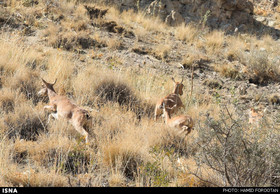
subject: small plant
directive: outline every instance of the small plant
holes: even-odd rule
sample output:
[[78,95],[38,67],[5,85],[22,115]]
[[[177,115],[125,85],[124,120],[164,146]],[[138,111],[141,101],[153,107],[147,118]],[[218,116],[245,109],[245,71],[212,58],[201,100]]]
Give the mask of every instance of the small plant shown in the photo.
[[140,0],[137,0],[136,4],[137,10],[137,12],[140,12]]
[[[228,186],[254,186],[273,185],[272,175],[277,174],[277,170],[279,170],[279,154],[275,154],[275,147],[270,143],[279,140],[279,136],[275,136],[271,130],[264,131],[264,127],[269,123],[264,123],[259,127],[262,129],[255,129],[251,130],[242,120],[244,120],[243,115],[235,115],[227,106],[223,105],[218,119],[213,119],[208,114],[204,124],[199,123],[198,127],[199,135],[198,144],[200,148],[195,157],[198,165],[206,164],[211,169],[215,171],[217,177],[223,177],[220,182],[212,182],[213,185]],[[199,173],[194,173],[196,176],[201,177]],[[207,182],[211,182],[212,181],[203,179]]]
[[83,144],[82,137],[77,143],[73,149],[74,150],[69,151],[67,155],[66,160],[62,162],[62,170],[66,173],[78,174],[88,172],[88,167],[90,163],[90,160],[89,153],[87,153],[87,151],[86,146]]
[[280,70],[277,64],[272,61],[268,52],[255,49],[254,49],[249,53],[251,54],[244,54],[241,60],[247,67],[249,80],[252,84],[253,83],[260,85],[264,85],[269,83],[272,81],[280,81],[279,77],[280,73]]
[[201,19],[200,23],[202,26],[202,28],[205,28],[207,20],[208,20],[209,16],[211,16],[211,11],[209,10],[208,9]]
[[169,173],[165,170],[163,170],[161,166],[163,160],[166,155],[162,153],[162,149],[161,151],[158,147],[154,147],[150,152],[154,157],[154,162],[147,162],[147,163],[140,166],[140,171],[142,175],[148,179],[150,184],[149,186],[161,187],[165,187],[168,186],[169,182]]

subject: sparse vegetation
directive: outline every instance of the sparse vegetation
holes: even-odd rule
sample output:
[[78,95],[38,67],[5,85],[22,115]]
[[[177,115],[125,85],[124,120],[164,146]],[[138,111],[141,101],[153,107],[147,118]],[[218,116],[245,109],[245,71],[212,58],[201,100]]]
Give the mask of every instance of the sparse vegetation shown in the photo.
[[[31,187],[122,186],[166,187],[237,186],[273,186],[280,187],[280,161],[279,149],[280,135],[280,115],[277,107],[280,103],[279,91],[280,71],[279,62],[280,50],[279,41],[266,33],[261,36],[237,31],[233,34],[227,33],[220,29],[213,29],[206,27],[210,17],[216,16],[211,12],[206,10],[205,14],[191,22],[174,27],[169,26],[158,17],[148,15],[141,8],[143,1],[135,1],[137,9],[122,10],[103,1],[49,0],[24,1],[8,0],[0,4],[0,173],[0,186],[5,187],[23,186]],[[57,79],[55,88],[58,93],[67,97],[90,113],[92,121],[86,128],[89,134],[89,145],[85,144],[82,136],[67,121],[51,119],[48,123],[49,112],[44,110],[44,106],[49,102],[48,98],[38,96],[38,92],[41,88],[41,77],[52,82]],[[171,92],[173,85],[171,77],[183,79],[184,93],[181,98],[186,109],[180,109],[177,115],[190,115],[194,122],[194,129],[186,137],[182,137],[164,123],[164,119],[159,119],[156,123],[153,118],[155,101]],[[255,105],[263,105],[263,115],[257,124],[248,123],[248,110]],[[264,8],[258,7],[254,13],[263,16],[269,15]]]

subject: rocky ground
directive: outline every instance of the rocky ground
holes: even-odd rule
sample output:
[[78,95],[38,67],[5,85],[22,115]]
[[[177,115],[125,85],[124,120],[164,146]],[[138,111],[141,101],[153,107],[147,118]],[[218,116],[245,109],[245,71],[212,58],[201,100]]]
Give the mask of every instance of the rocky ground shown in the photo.
[[[31,11],[30,6],[36,8],[30,12],[35,16],[31,19],[28,12],[22,14],[20,10],[14,11],[12,15],[3,1],[1,9],[3,14],[0,19],[0,26],[6,31],[20,31],[25,34],[26,44],[40,44],[71,51],[80,59],[81,63],[93,63],[98,62],[107,66],[118,69],[132,67],[136,69],[144,68],[155,73],[160,72],[169,75],[179,75],[190,81],[192,72],[190,66],[194,65],[194,88],[200,88],[200,93],[219,94],[221,102],[230,103],[237,100],[243,111],[255,106],[270,107],[269,112],[275,112],[278,108],[274,105],[280,103],[279,94],[279,83],[274,81],[263,82],[251,75],[243,74],[243,66],[249,66],[242,61],[219,55],[210,55],[201,48],[197,57],[184,64],[184,59],[199,47],[195,44],[205,35],[200,34],[194,43],[184,42],[176,37],[176,30],[165,30],[157,29],[149,31],[145,31],[145,35],[141,35],[142,26],[136,23],[126,23],[121,19],[111,20],[112,15],[106,16],[108,10],[88,6],[86,13],[89,17],[75,27],[80,31],[81,35],[65,37],[59,31],[67,30],[58,27],[68,16],[59,10],[55,1],[48,1],[48,6],[40,13],[40,8],[36,9],[37,1],[31,1],[25,4]],[[275,49],[279,43],[279,6],[277,1],[228,1],[224,0],[214,1],[192,1],[188,0],[168,1],[143,1],[120,1],[115,4],[122,11],[131,9],[141,11],[146,15],[155,16],[170,26],[178,26],[183,23],[190,24],[196,23],[209,30],[219,29],[230,36],[239,34],[244,37],[254,35],[261,37],[268,32],[275,40]],[[235,67],[236,76],[234,78],[221,75],[217,70],[217,64],[230,64]],[[34,26],[37,19],[41,24],[49,22],[47,29]],[[47,32],[51,25],[55,26],[53,30],[58,30],[58,34],[52,36],[52,32]],[[258,52],[268,53],[265,46],[259,45]],[[274,55],[273,63],[279,64],[279,56]],[[252,48],[243,51],[249,56]],[[107,18],[102,21],[95,21],[98,17]],[[52,41],[53,36],[58,36],[59,40]],[[157,51],[157,46],[164,50]],[[113,39],[113,41],[106,41],[106,39]],[[113,3],[107,0],[106,4]],[[226,48],[221,51],[226,52]],[[93,38],[92,31],[95,34]]]
[[[151,80],[159,85],[152,85],[151,90],[141,96],[151,104],[160,96],[167,93],[162,89],[171,77],[183,78],[185,86],[185,93],[183,101],[189,114],[195,112],[198,108],[205,109],[202,105],[221,106],[234,106],[233,112],[246,123],[249,117],[249,110],[254,107],[265,113],[265,117],[272,118],[274,125],[278,127],[280,96],[280,39],[280,6],[277,1],[254,0],[248,1],[240,0],[236,1],[224,0],[154,0],[144,1],[140,0],[96,1],[95,3],[75,1],[64,4],[55,0],[30,0],[22,3],[15,1],[0,1],[0,27],[2,36],[18,37],[19,44],[27,48],[32,48],[42,54],[26,64],[36,76],[39,71],[41,75],[46,75],[46,71],[51,72],[50,61],[46,61],[50,55],[50,51],[58,53],[76,64],[70,69],[72,75],[80,75],[83,68],[87,68],[92,64],[114,72],[122,72],[127,69],[132,72],[134,85],[137,85],[140,76],[144,77],[137,91],[146,84],[145,80]],[[83,85],[73,86],[75,76],[70,78],[60,72],[61,76],[57,75],[60,82],[65,84],[65,88],[60,91],[72,98],[78,97],[77,91],[82,90]],[[5,79],[10,76],[7,65],[0,63],[0,88],[11,88]],[[211,109],[204,110],[211,114],[217,113]],[[79,99],[86,105],[90,104],[87,100]],[[29,94],[36,96],[34,90]],[[66,65],[65,72],[71,67]],[[37,105],[38,98],[32,103]],[[198,119],[198,112],[193,116]],[[3,117],[9,115],[7,110]],[[36,89],[38,84],[34,84]]]
[[[239,33],[252,34],[262,37],[261,36],[268,32],[276,39],[274,44],[279,44],[279,31],[277,27],[279,21],[277,8],[278,8],[277,1],[263,1],[259,2],[243,1],[203,1],[185,1],[136,1],[122,1],[116,4],[123,10],[132,9],[143,9],[147,15],[159,16],[160,19],[169,25],[173,26],[177,26],[183,23],[200,23],[212,29],[220,29],[229,34]],[[276,112],[279,101],[279,82],[272,82],[265,84],[261,84],[243,75],[239,78],[235,79],[227,78],[215,71],[215,63],[232,63],[237,66],[242,66],[239,61],[232,60],[228,58],[220,58],[202,57],[195,60],[193,65],[196,66],[194,72],[194,88],[198,88],[204,92],[214,93],[218,91],[221,95],[220,100],[225,103],[232,103],[238,99],[238,103],[242,110],[245,111],[252,107],[256,106],[269,107],[269,112]],[[191,68],[187,67],[182,64],[182,60],[195,46],[183,43],[175,38],[175,32],[169,32],[168,39],[173,45],[164,58],[153,53],[153,46],[159,42],[153,42],[153,37],[159,33],[152,33],[140,39],[138,37],[123,37],[121,48],[113,51],[104,48],[102,51],[104,65],[113,58],[117,58],[121,60],[120,66],[134,66],[137,68],[148,68],[155,72],[160,71],[170,75],[178,75],[182,76],[186,79],[190,80],[191,76]],[[259,7],[266,11],[266,16],[262,16]],[[279,57],[275,57],[274,62],[279,64]],[[135,43],[135,38],[138,38],[137,46]],[[137,31],[137,26],[132,30]],[[260,48],[265,52],[266,48]],[[207,13],[210,9],[211,13]],[[255,14],[255,10],[259,15]]]

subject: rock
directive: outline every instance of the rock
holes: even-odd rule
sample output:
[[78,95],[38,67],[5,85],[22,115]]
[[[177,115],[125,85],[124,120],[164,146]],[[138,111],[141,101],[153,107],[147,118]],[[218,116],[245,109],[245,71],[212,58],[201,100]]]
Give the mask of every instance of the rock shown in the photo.
[[275,7],[278,6],[278,0],[273,0],[273,2],[271,6],[271,7]]
[[233,11],[236,10],[237,2],[236,0],[217,0],[217,4],[220,9],[229,10]]
[[226,25],[222,25],[221,28],[222,30],[226,32],[230,32],[234,30],[232,25],[230,24],[224,24]]
[[160,0],[159,0],[155,0],[148,6],[146,14],[147,13],[148,15],[152,15],[160,18],[168,24],[172,26],[175,26],[184,22],[184,18],[182,16],[179,12],[180,9],[182,5],[181,4],[179,1]]
[[241,85],[238,87],[238,91],[240,95],[246,95],[247,93],[247,87],[249,86],[245,85]]
[[248,14],[244,12],[240,11],[235,11],[232,15],[232,21],[233,19],[232,23],[236,25],[234,26],[238,26],[242,24],[251,25],[252,25],[254,21],[253,17],[248,17]]
[[238,31],[240,32],[244,32],[249,29],[248,28],[245,24],[244,24],[242,24],[238,27]]
[[256,16],[256,20],[263,23],[264,22],[266,21],[266,18],[262,16],[258,16],[257,18]]
[[217,4],[220,9],[223,9],[229,11],[239,10],[251,14],[253,13],[253,3],[249,2],[251,1],[243,0],[217,0]]
[[269,20],[271,21],[268,21],[267,25],[271,27],[273,27],[275,25],[275,21]]
[[253,3],[249,1],[245,0],[238,0],[237,7],[238,10],[243,11],[249,14],[253,14],[254,8]]
[[131,7],[135,5],[136,3],[136,1],[134,0],[121,0],[121,4],[124,6],[128,6]]
[[267,97],[267,98],[270,104],[271,103],[273,105],[279,105],[280,103],[280,98],[279,94],[275,93],[276,94],[272,94]]
[[168,7],[170,7],[170,3],[167,4],[167,2],[165,3],[158,0],[156,0],[152,2],[148,7],[146,12],[149,16],[150,15],[158,17],[164,21],[166,17],[168,14]]
[[180,3],[184,5],[187,4],[191,3],[193,1],[191,0],[179,0]]
[[203,83],[203,85],[205,85],[212,89],[221,89],[223,84],[222,83],[220,80],[212,79],[206,79]]
[[171,26],[177,26],[183,23],[184,21],[184,19],[181,14],[173,10],[172,10],[170,14],[166,17],[165,22],[166,23]]
[[97,18],[101,18],[105,16],[108,11],[108,9],[104,9],[104,10],[94,7],[95,6],[91,7],[86,5],[84,6],[88,13],[90,17],[90,19]]

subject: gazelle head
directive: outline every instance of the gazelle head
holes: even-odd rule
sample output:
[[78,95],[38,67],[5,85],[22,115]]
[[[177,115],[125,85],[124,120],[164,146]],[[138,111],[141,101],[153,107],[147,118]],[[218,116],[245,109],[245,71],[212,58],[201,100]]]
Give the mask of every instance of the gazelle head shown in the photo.
[[174,78],[172,76],[172,80],[174,83],[174,93],[176,94],[183,95],[183,86],[184,88],[183,82],[182,84],[183,80],[183,77],[181,81],[181,82],[176,82]]
[[43,87],[38,93],[39,96],[46,96],[48,93],[48,89],[53,90],[51,91],[55,91],[53,87],[55,84],[57,80],[57,78],[54,83],[50,83],[46,82],[43,78],[41,78],[43,82],[42,87]]

